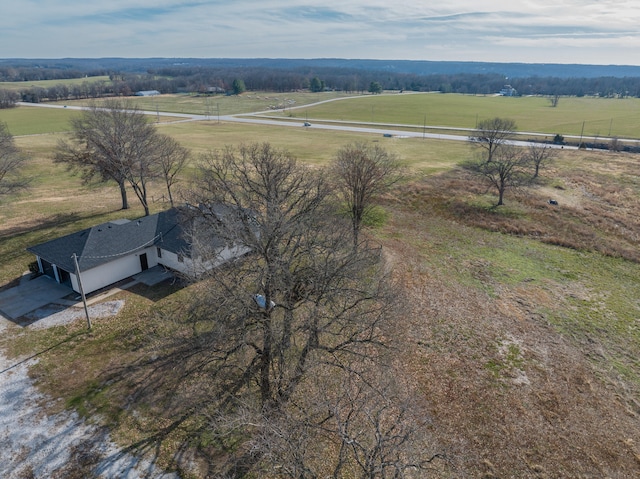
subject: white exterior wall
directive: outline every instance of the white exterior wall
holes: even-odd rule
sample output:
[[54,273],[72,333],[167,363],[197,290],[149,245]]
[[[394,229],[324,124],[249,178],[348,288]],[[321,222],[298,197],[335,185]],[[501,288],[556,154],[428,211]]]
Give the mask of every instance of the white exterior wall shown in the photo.
[[[157,248],[153,246],[128,256],[119,258],[95,268],[81,272],[82,285],[86,295],[95,291],[141,272],[140,255],[146,253],[147,257],[148,267],[151,268],[159,264],[191,277],[195,277],[230,260],[249,252],[249,248],[241,246],[227,247],[220,249],[214,261],[203,262],[184,256],[182,262],[178,261],[178,255],[163,249],[159,259],[157,255]],[[79,293],[79,287],[76,275],[72,271],[71,276],[72,288]]]
[[[95,268],[80,272],[84,293],[87,294],[141,272],[140,255],[146,253],[149,268],[158,265],[155,247],[142,250],[129,256],[119,258]],[[76,275],[72,273],[71,277],[73,289],[79,293],[79,288]]]
[[199,259],[194,260],[184,255],[182,263],[178,261],[178,255],[174,253],[162,250],[162,257],[158,259],[158,263],[191,277],[196,277],[207,271],[228,261],[244,254],[250,251],[249,247],[239,246],[234,247],[226,247],[221,249],[217,252],[215,260],[204,262]]
[[167,251],[163,249],[161,250],[162,257],[157,259],[158,264],[160,264],[166,267],[187,275],[191,273],[192,269],[192,263],[189,258],[185,257],[183,262],[178,262],[178,255],[175,253]]

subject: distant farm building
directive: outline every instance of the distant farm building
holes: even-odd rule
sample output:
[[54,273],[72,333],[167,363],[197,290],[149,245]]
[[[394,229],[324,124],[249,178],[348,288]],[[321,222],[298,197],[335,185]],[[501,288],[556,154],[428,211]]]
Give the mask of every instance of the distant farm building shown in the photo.
[[517,90],[510,85],[506,85],[500,90],[499,94],[502,96],[510,96],[508,97],[516,96],[518,95]]
[[160,95],[160,92],[156,90],[149,90],[145,91],[139,91],[135,93],[135,96],[155,96]]

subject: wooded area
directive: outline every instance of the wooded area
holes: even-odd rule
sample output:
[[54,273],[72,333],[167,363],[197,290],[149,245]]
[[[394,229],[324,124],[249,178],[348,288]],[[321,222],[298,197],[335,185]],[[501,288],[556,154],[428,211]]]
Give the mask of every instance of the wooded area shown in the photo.
[[[20,81],[51,80],[87,77],[87,81],[73,86],[61,84],[46,88],[26,84],[14,100],[34,102],[133,95],[136,91],[156,90],[162,93],[192,93],[205,94],[238,93],[234,86],[241,80],[249,91],[263,91],[286,92],[307,89],[317,90],[318,83],[328,90],[351,92],[368,92],[372,84],[379,84],[383,90],[414,91],[438,91],[443,93],[496,94],[508,83],[521,95],[548,95],[554,97],[561,95],[613,97],[640,97],[640,76],[523,76],[509,77],[502,73],[420,73],[332,66],[297,66],[287,67],[264,65],[195,66],[187,64],[174,64],[132,71],[129,62],[100,69],[93,63],[87,63],[87,71],[76,68],[62,68],[58,64],[44,69],[28,66],[0,67],[0,81]],[[107,75],[110,81],[88,81],[92,77]],[[0,86],[0,98],[7,97]]]

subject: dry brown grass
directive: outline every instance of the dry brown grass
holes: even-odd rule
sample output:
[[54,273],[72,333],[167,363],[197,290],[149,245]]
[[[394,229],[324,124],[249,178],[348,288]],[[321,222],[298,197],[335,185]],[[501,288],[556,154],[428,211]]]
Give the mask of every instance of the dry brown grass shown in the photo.
[[[505,209],[491,208],[493,197],[485,195],[485,188],[461,171],[453,171],[416,181],[387,202],[391,220],[382,233],[395,276],[402,283],[413,310],[398,326],[398,342],[402,344],[402,361],[423,394],[417,399],[428,403],[434,420],[433,433],[448,456],[451,477],[525,477],[530,478],[583,477],[637,477],[640,473],[640,408],[637,360],[639,345],[632,318],[626,331],[615,332],[622,317],[602,298],[615,294],[619,285],[600,286],[596,265],[590,278],[554,255],[563,251],[536,245],[537,241],[639,262],[638,241],[640,226],[636,214],[640,200],[635,156],[599,154],[579,157],[568,153],[545,175],[553,179],[547,185],[507,195]],[[519,242],[523,257],[530,255],[540,269],[529,271],[515,263],[505,270],[486,252],[514,248],[503,255],[516,261]],[[631,299],[632,317],[638,318],[640,306]],[[555,208],[547,203],[551,191],[560,204]],[[561,275],[550,274],[554,264],[562,266]],[[632,284],[638,273],[638,267],[630,266]],[[579,261],[584,253],[566,253]],[[624,368],[616,370],[613,363],[624,362]],[[511,241],[499,233],[517,237]]]
[[[409,186],[400,201],[417,209],[427,210],[464,224],[506,234],[534,238],[546,243],[584,251],[595,251],[605,255],[640,262],[640,219],[636,213],[640,207],[640,187],[638,159],[636,155],[601,153],[587,157],[581,156],[577,165],[576,154],[563,155],[561,167],[554,166],[544,171],[540,183],[530,187],[507,191],[506,207],[495,208],[491,189],[462,169],[449,171],[441,175],[428,177]],[[555,199],[559,204],[555,206],[548,203],[548,199]]]
[[[422,393],[416,400],[429,402],[433,422],[433,432],[449,459],[449,470],[453,477],[633,477],[640,473],[640,432],[637,427],[638,415],[620,395],[630,384],[620,381],[615,385],[603,377],[591,360],[590,353],[603,345],[594,338],[592,348],[585,348],[561,334],[550,324],[546,311],[562,309],[570,292],[560,290],[556,281],[522,281],[512,285],[499,284],[490,274],[490,262],[477,257],[465,265],[439,265],[421,245],[430,228],[437,228],[440,224],[401,209],[394,212],[391,228],[404,232],[402,237],[385,243],[395,263],[395,275],[404,285],[413,312],[398,325],[398,342],[402,344],[402,361]],[[492,286],[492,294],[472,286],[452,281],[451,270],[463,266],[471,275]]]

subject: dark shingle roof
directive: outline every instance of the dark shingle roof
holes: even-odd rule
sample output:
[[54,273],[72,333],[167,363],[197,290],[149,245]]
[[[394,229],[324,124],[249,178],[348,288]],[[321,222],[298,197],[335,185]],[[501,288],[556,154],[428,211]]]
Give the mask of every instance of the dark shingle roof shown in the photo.
[[80,269],[86,271],[155,244],[168,251],[189,255],[189,244],[185,241],[180,218],[180,212],[177,208],[131,221],[118,221],[105,223],[58,238],[26,249],[45,260],[71,272],[75,270],[74,263],[72,257],[74,253],[78,256]]

